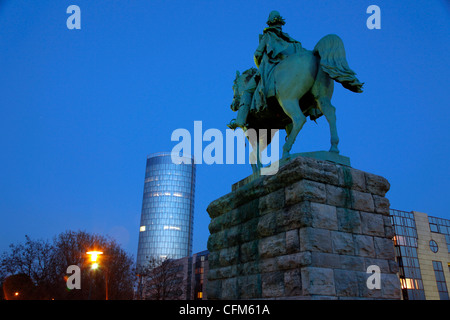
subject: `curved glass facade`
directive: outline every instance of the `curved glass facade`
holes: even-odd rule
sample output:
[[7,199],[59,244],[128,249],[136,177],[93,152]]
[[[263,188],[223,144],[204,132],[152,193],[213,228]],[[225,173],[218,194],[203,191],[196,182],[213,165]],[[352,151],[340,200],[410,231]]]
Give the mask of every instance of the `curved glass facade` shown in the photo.
[[151,257],[177,259],[192,255],[193,218],[194,212],[195,177],[195,164],[191,158],[180,158],[180,162],[184,161],[185,163],[174,164],[171,157],[171,153],[156,153],[148,156],[146,166],[144,189],[139,237],[137,260],[137,266],[144,266]]

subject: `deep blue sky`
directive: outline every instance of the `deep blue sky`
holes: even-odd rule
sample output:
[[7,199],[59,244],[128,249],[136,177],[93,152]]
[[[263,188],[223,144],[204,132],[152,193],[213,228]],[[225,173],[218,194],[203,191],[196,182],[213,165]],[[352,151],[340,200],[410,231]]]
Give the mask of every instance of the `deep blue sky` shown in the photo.
[[[449,200],[450,116],[449,91],[450,11],[446,1],[239,1],[57,0],[48,1],[0,0],[0,244],[0,253],[11,243],[23,242],[25,233],[34,238],[50,239],[64,230],[83,230],[114,236],[130,254],[136,255],[146,158],[149,153],[171,150],[176,143],[170,139],[173,129],[185,128],[192,132],[194,120],[203,120],[203,129],[218,128],[225,134],[226,125],[235,115],[229,108],[233,95],[231,87],[236,70],[243,71],[253,65],[253,53],[270,11],[277,9],[286,20],[284,31],[310,49],[326,34],[336,33],[344,40],[349,65],[365,84],[365,93],[355,94],[337,84],[332,101],[337,110],[341,154],[351,157],[352,167],[382,175],[390,181],[391,189],[387,195],[393,208],[409,211],[415,210],[450,219]],[[202,165],[197,170],[193,252],[206,249],[209,219],[206,208],[210,202],[231,191],[231,184],[252,173],[249,165]],[[307,122],[293,147],[293,152],[329,150],[329,137],[327,121],[322,117],[317,123]],[[367,6],[375,4],[381,8],[381,30],[370,30],[366,28]],[[76,3],[81,9],[81,30],[68,30],[66,7]]]

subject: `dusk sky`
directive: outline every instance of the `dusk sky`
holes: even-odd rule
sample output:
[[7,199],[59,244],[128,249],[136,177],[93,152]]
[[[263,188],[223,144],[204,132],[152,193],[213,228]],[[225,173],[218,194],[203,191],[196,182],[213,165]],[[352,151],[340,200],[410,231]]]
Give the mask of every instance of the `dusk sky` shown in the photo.
[[[325,35],[335,33],[343,39],[350,67],[365,84],[363,93],[353,93],[336,84],[332,102],[336,109],[341,154],[349,157],[354,168],[384,176],[392,184],[387,196],[393,209],[424,212],[432,216],[450,219],[450,210],[447,202],[450,198],[450,104],[448,100],[450,85],[450,3],[444,0],[420,1],[306,1],[126,0],[0,0],[0,253],[8,249],[8,244],[24,242],[26,234],[35,239],[50,239],[67,230],[83,230],[113,237],[129,253],[136,257],[143,192],[146,158],[148,154],[170,150],[177,144],[171,140],[172,131],[183,127],[193,134],[194,121],[202,121],[203,132],[211,127],[221,130],[225,136],[226,124],[237,115],[229,109],[233,96],[232,86],[236,71],[243,71],[254,66],[253,55],[270,12],[277,9],[286,21],[283,30],[309,50]],[[210,218],[205,210],[209,203],[231,191],[231,185],[251,174],[250,164],[198,164],[196,185],[193,252],[206,250]],[[308,120],[297,138],[291,153],[329,149],[329,127],[323,116],[315,123]],[[81,30],[69,30],[66,25],[67,7],[74,4],[81,8]],[[366,8],[374,4],[381,8],[381,29],[368,30]],[[281,131],[280,143],[286,135]]]

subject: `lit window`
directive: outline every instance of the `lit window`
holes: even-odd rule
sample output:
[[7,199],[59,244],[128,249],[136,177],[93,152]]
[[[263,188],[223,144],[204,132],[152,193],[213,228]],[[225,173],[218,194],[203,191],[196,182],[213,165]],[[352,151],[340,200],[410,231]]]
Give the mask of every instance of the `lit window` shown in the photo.
[[181,229],[180,227],[174,226],[169,226],[165,225],[164,228],[164,230],[175,230],[180,231]]
[[142,232],[146,230],[146,226],[140,226],[140,232]]

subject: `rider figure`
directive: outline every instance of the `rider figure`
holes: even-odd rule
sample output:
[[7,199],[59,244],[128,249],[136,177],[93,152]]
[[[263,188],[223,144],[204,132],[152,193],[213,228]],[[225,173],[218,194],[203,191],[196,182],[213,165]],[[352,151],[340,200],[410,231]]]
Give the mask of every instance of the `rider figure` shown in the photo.
[[[272,11],[269,15],[267,23],[268,27],[264,29],[263,33],[260,37],[259,45],[254,54],[254,60],[258,70],[246,86],[242,95],[236,121],[227,126],[233,129],[240,127],[244,128],[246,125],[246,119],[250,109],[260,110],[267,107],[266,98],[271,97],[275,95],[275,85],[272,75],[275,66],[288,56],[302,50],[301,43],[293,39],[286,33],[282,32],[282,26],[286,23],[277,11]],[[258,93],[257,99],[253,99],[254,91]]]

